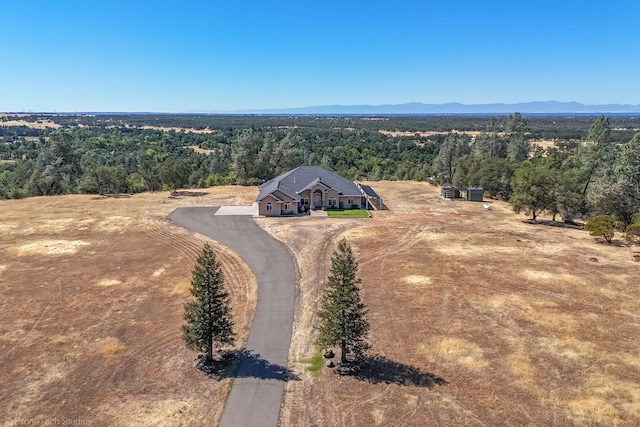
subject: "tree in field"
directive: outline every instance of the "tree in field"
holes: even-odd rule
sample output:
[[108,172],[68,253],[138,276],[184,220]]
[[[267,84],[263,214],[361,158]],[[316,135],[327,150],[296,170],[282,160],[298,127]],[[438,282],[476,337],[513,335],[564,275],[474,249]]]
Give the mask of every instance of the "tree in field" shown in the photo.
[[159,171],[159,175],[163,183],[170,187],[174,192],[179,188],[183,188],[187,183],[191,172],[191,168],[187,162],[183,159],[177,158],[167,158],[160,166]]
[[609,215],[599,215],[592,218],[585,224],[585,229],[589,231],[591,236],[597,237],[599,236],[604,237],[607,242],[610,244],[614,236],[614,223]]
[[205,352],[205,362],[209,364],[212,360],[214,343],[219,344],[234,344],[233,326],[230,315],[228,294],[224,289],[224,279],[220,263],[209,245],[205,244],[192,273],[191,287],[190,292],[196,299],[185,304],[185,311],[184,318],[187,322],[182,328],[184,341],[190,349]]
[[631,224],[626,228],[626,232],[625,237],[627,241],[628,242],[632,244],[640,244],[640,219],[639,221]]
[[511,181],[512,192],[509,200],[515,213],[523,211],[532,215],[532,219],[535,221],[537,217],[542,211],[547,210],[555,212],[557,204],[557,193],[554,189],[557,187],[558,177],[557,171],[551,169],[543,165],[532,165],[525,161],[515,172]]
[[574,169],[569,168],[557,171],[557,181],[554,189],[556,193],[556,209],[551,209],[550,213],[554,214],[555,221],[555,214],[560,214],[565,221],[572,221],[576,215],[587,213],[587,206],[586,199],[582,193],[582,187],[578,172]]
[[319,310],[320,325],[318,329],[317,344],[324,348],[339,346],[341,350],[341,363],[346,363],[348,354],[353,353],[356,357],[360,357],[371,347],[365,340],[368,334],[369,326],[366,316],[368,311],[361,301],[359,293],[361,280],[355,276],[358,266],[351,249],[344,239],[339,242],[337,251],[332,255],[332,264],[326,290]]

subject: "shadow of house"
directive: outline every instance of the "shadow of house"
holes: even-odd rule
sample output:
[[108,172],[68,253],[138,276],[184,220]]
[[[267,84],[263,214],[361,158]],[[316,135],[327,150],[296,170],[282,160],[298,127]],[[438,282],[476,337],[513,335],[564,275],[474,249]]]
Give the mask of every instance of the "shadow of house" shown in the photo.
[[374,356],[366,356],[361,363],[359,372],[354,376],[360,380],[367,381],[374,384],[381,383],[432,388],[436,385],[448,385],[447,381],[436,375],[428,372],[424,372],[415,367],[390,360],[382,356]]

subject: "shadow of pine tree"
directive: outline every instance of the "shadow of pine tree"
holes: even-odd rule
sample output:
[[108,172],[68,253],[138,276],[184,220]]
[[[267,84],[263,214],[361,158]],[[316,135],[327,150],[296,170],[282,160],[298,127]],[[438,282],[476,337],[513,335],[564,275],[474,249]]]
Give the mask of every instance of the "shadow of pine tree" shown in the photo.
[[354,375],[357,379],[374,383],[382,383],[431,388],[435,385],[448,385],[446,380],[434,374],[428,372],[424,372],[415,367],[389,360],[382,356],[371,355],[365,356],[359,366],[358,372]]
[[242,350],[224,352],[220,361],[216,361],[211,369],[206,370],[201,368],[200,369],[219,379],[230,378],[254,378],[266,380],[288,381],[299,380],[299,377],[292,373],[287,367],[272,363],[260,357],[260,355],[248,350],[244,349]]

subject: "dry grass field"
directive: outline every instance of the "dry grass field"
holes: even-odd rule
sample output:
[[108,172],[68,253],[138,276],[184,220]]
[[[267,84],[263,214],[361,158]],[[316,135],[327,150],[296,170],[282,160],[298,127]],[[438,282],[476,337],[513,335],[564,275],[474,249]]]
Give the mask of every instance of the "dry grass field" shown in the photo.
[[[192,367],[195,353],[186,349],[181,339],[183,304],[189,297],[189,283],[196,258],[207,239],[170,224],[165,218],[177,206],[251,203],[255,195],[255,188],[208,188],[201,197],[180,196],[172,199],[168,193],[141,194],[128,197],[69,196],[0,201],[0,391],[0,425],[53,420],[83,420],[97,426],[197,425],[214,424],[220,415],[230,383],[229,379],[215,381]],[[226,247],[214,243],[214,248],[223,265],[241,345],[246,337],[255,304],[256,280],[244,262]]]
[[438,131],[419,131],[415,132],[405,131],[398,131],[380,130],[379,133],[392,137],[398,137],[407,136],[411,137],[417,135],[423,137],[427,137],[440,134],[444,134],[451,133],[460,134],[464,135],[465,134],[475,138],[482,132],[478,131],[459,131],[455,129],[451,129],[453,130],[440,132]]
[[[636,297],[640,265],[632,259],[636,249],[599,244],[584,231],[523,223],[525,216],[513,214],[506,203],[491,202],[492,211],[485,211],[479,203],[441,201],[436,187],[414,182],[371,183],[391,210],[374,212],[374,219],[258,219],[260,225],[293,248],[301,272],[301,291],[291,352],[292,368],[302,379],[288,383],[281,425],[372,426],[376,425],[429,426],[615,425],[640,426],[640,303]],[[345,236],[359,259],[363,301],[368,305],[374,356],[380,356],[373,364],[387,373],[360,378],[338,376],[325,367],[320,378],[311,378],[303,361],[313,354],[312,336],[318,300],[336,242]]]
[[[40,129],[53,128],[55,129],[60,128],[60,125],[48,119],[44,119],[35,122],[31,122],[24,120],[0,120],[0,126],[6,127],[15,126],[23,126],[36,129]],[[6,118],[8,116],[0,114],[0,119]]]
[[[373,212],[373,219],[305,218],[255,219],[259,225],[289,246],[299,265],[300,289],[289,366],[300,379],[288,382],[281,419],[282,426],[403,426],[640,425],[640,303],[636,297],[640,267],[633,257],[640,249],[599,244],[585,231],[527,224],[503,202],[491,202],[492,211],[485,211],[479,203],[441,201],[436,187],[414,182],[372,182],[390,210]],[[222,187],[205,189],[206,196],[169,198],[168,193],[140,194],[125,198],[74,196],[0,201],[0,393],[2,413],[6,420],[61,419],[91,419],[94,425],[214,425],[221,412],[230,381],[209,379],[191,366],[195,354],[185,349],[180,337],[184,302],[195,258],[206,239],[167,223],[165,216],[177,206],[247,204],[255,198],[256,188]],[[312,357],[315,314],[335,245],[345,236],[359,259],[363,299],[370,311],[373,371],[366,371],[362,378],[338,376],[326,367],[319,378],[311,377],[303,360]],[[237,256],[221,245],[215,246],[223,263],[241,337],[246,336],[255,301],[255,278]]]

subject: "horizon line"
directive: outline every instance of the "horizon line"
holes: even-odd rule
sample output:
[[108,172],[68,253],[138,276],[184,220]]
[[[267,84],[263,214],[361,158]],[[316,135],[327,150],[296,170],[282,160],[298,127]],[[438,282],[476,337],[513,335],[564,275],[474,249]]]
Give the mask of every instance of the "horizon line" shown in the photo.
[[[5,115],[16,114],[32,115],[37,114],[55,115],[120,114],[140,114],[147,115],[151,114],[168,115],[180,114],[195,115],[199,114],[214,115],[261,115],[265,114],[284,115],[294,114],[305,115],[428,115],[511,114],[518,111],[516,107],[548,106],[537,111],[520,111],[521,114],[597,114],[601,113],[616,114],[633,114],[640,113],[640,104],[622,104],[618,103],[596,104],[585,104],[575,101],[555,101],[532,101],[513,103],[491,103],[465,104],[456,101],[437,104],[429,104],[417,101],[395,104],[347,104],[315,105],[299,107],[265,108],[248,108],[228,110],[155,111],[113,110],[58,111],[56,108],[52,111],[41,110],[5,111],[0,113]],[[461,111],[437,111],[438,108],[450,108],[457,107]],[[328,109],[352,110],[347,112],[328,111],[323,113],[322,109]],[[411,111],[412,107],[419,109],[429,108],[434,111]],[[393,111],[389,109],[406,109],[402,111]],[[357,109],[370,110],[358,113]],[[388,111],[375,111],[377,109]]]

